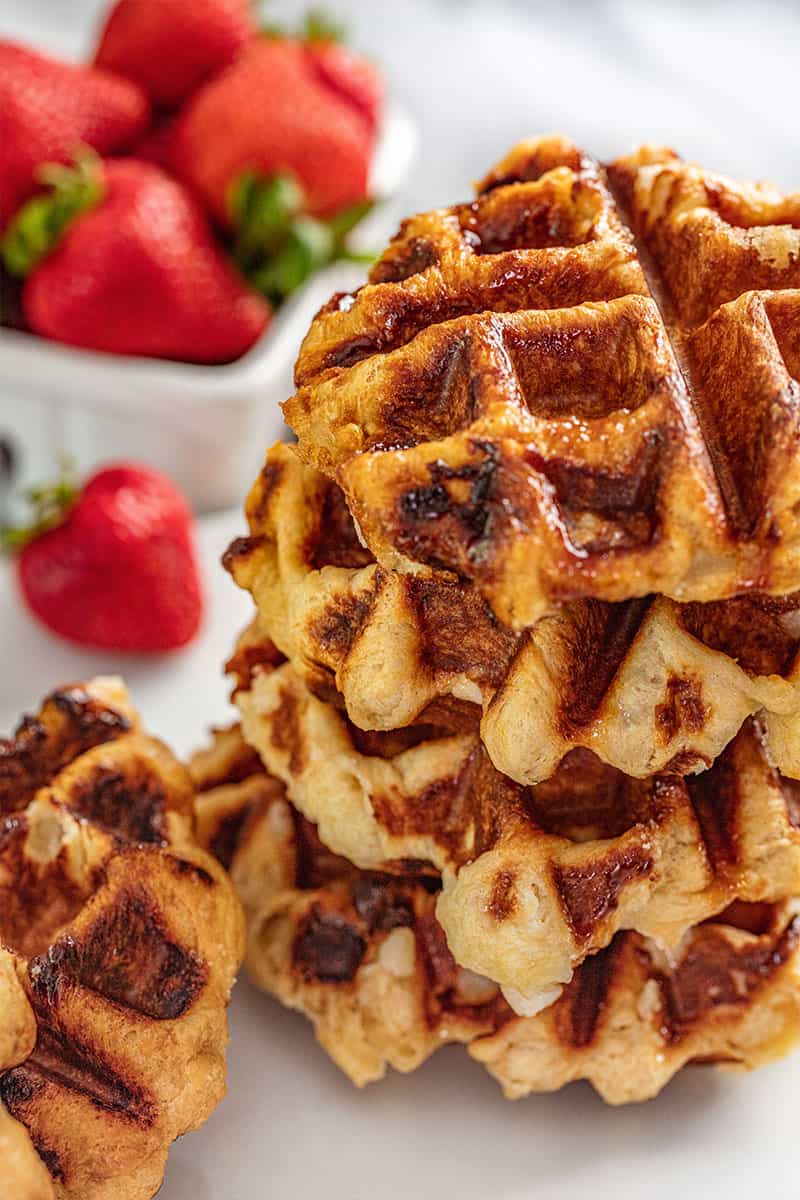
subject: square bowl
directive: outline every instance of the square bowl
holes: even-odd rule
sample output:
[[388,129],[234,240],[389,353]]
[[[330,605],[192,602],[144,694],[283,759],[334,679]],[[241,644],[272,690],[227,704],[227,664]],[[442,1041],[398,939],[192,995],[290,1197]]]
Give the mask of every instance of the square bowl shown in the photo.
[[[258,471],[266,447],[286,433],[278,403],[291,395],[293,365],[301,341],[315,313],[334,291],[349,290],[363,281],[363,268],[340,262],[318,272],[276,314],[267,331],[243,357],[226,365],[201,365],[80,350],[20,331],[0,328],[0,350],[6,394],[0,400],[0,439],[21,452],[24,478],[51,476],[59,454],[66,453],[82,475],[100,461],[123,458],[139,460],[166,472],[179,484],[197,513],[239,504],[245,487]],[[406,178],[415,153],[416,132],[407,113],[389,105],[372,164],[370,190],[383,201],[395,194]],[[360,245],[379,246],[388,231],[381,206],[358,226],[357,238]]]

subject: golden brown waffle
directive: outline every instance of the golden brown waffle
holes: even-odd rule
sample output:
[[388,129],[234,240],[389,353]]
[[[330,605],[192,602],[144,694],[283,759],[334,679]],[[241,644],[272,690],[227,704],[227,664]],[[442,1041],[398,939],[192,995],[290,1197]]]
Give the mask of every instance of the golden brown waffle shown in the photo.
[[363,735],[330,705],[316,699],[287,665],[274,669],[256,669],[249,684],[242,678],[236,698],[246,741],[257,750],[267,770],[285,783],[291,802],[319,827],[323,843],[361,868],[407,873],[424,866],[444,876],[437,913],[457,962],[500,983],[518,1012],[531,1013],[550,1001],[584,958],[609,944],[617,930],[632,929],[674,947],[689,927],[722,911],[732,900],[775,901],[800,893],[800,785],[778,775],[766,754],[761,730],[751,719],[710,770],[684,780],[673,775],[632,780],[582,748],[571,753],[549,781],[526,789],[496,771],[474,733],[446,737],[423,727],[409,727],[401,743],[396,733]]
[[351,295],[337,296],[316,316],[295,369],[299,392],[284,406],[304,459],[341,483],[365,541],[385,567],[417,572],[443,569],[474,581],[501,620],[517,629],[529,625],[565,599],[622,600],[659,592],[681,601],[714,601],[748,589],[780,595],[800,589],[800,469],[797,453],[800,361],[800,284],[800,199],[714,177],[664,151],[645,149],[609,168],[609,175],[570,142],[553,138],[520,144],[479,187],[477,201],[408,220],[374,268],[368,284]]
[[587,959],[555,1005],[532,1019],[515,1017],[494,984],[456,965],[435,916],[436,880],[395,877],[357,870],[325,849],[312,826],[291,808],[279,784],[262,774],[246,775],[250,754],[236,729],[218,735],[214,747],[193,763],[202,835],[208,848],[222,850],[248,914],[248,969],[256,984],[309,1017],[324,1048],[358,1086],[382,1078],[388,1066],[410,1072],[447,1040],[460,1042],[497,1077],[509,1097],[556,1089],[573,1079],[588,1078],[608,1102],[619,1103],[653,1097],[685,1063],[697,1060],[752,1067],[786,1052],[800,1030],[799,926],[789,905],[738,905],[717,922],[690,931],[669,963],[655,944],[634,933],[618,933],[610,947]]
[[[0,1073],[21,1063],[31,1054],[36,1041],[36,1020],[23,986],[23,962],[9,951],[0,946]],[[11,1118],[0,1101],[0,1180],[3,1195],[18,1200],[54,1200],[53,1182],[41,1158],[37,1155],[26,1128]]]
[[2,1176],[5,1195],[17,1200],[53,1200],[54,1195],[52,1180],[43,1162],[36,1152],[24,1127],[10,1117],[0,1104],[0,1161],[2,1165]]
[[[359,1085],[381,1077],[388,1065],[409,1072],[448,1040],[464,1042],[496,1028],[496,1014],[507,1010],[496,986],[455,968],[433,914],[436,880],[425,883],[358,871],[323,847],[312,825],[290,806],[282,784],[259,769],[242,780],[239,766],[252,754],[237,729],[217,733],[212,749],[192,761],[191,768],[198,791],[198,835],[210,851],[221,856],[244,903],[248,926],[247,970],[254,982],[312,1018],[320,1041],[336,1063]],[[415,958],[415,946],[424,947],[424,958]]]
[[[0,948],[0,1101],[9,1115],[0,1122],[0,1136],[14,1145],[14,1158],[0,1157],[0,1191],[5,1196],[53,1196],[58,1200],[147,1200],[159,1189],[170,1142],[203,1122],[224,1093],[227,1001],[242,951],[242,913],[222,868],[195,841],[191,778],[161,743],[144,735],[120,681],[100,679],[50,695],[37,718],[25,718],[13,738],[0,742]],[[36,1191],[44,1166],[53,1191]]]
[[755,595],[716,603],[679,605],[663,597],[612,604],[595,601],[574,602],[520,635],[501,625],[471,585],[383,570],[361,546],[338,486],[301,462],[287,445],[272,447],[247,502],[249,537],[235,541],[224,559],[237,582],[252,593],[259,615],[249,643],[256,657],[268,636],[317,696],[344,705],[351,720],[362,729],[391,729],[431,718],[459,729],[480,724],[481,737],[498,771],[531,785],[551,775],[566,752],[583,745],[630,775],[643,776],[667,769],[682,774],[711,764],[750,713],[761,712],[772,755],[783,774],[800,775],[800,593],[780,600]]

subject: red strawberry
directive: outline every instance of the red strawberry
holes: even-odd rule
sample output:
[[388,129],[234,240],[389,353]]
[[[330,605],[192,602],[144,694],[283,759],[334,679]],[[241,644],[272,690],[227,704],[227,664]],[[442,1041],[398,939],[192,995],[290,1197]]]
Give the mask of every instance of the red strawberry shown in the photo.
[[248,0],[120,0],[111,10],[101,35],[94,62],[130,78],[141,86],[155,106],[171,109],[179,106],[191,92],[234,60],[257,29]]
[[167,116],[154,122],[141,138],[132,146],[130,152],[133,157],[160,166],[170,174],[172,170],[171,164],[172,142],[175,117]]
[[0,41],[0,230],[15,210],[38,189],[34,170],[44,161],[69,161],[81,144],[90,145],[102,155],[125,149],[146,129],[149,118],[149,106],[146,97],[136,85],[104,70],[71,65],[48,58],[8,41]]
[[196,633],[202,620],[203,600],[193,540],[192,517],[185,499],[169,478],[154,470],[130,462],[106,466],[91,477],[67,511],[63,522],[31,539],[19,553],[17,564],[20,583],[28,607],[48,628],[67,639],[85,645],[107,649],[144,652],[166,651],[186,644]]
[[383,82],[380,73],[374,65],[362,57],[353,53],[340,43],[332,41],[312,41],[307,46],[309,55],[324,83],[335,91],[352,106],[365,119],[370,130],[374,134],[377,130],[380,120],[384,96]]
[[[120,354],[147,355],[193,362],[217,363],[236,359],[252,345],[270,320],[270,310],[263,298],[249,289],[223,256],[196,201],[180,185],[155,166],[131,158],[94,164],[81,175],[62,167],[53,198],[33,198],[10,226],[4,242],[5,263],[12,272],[27,273],[22,296],[23,311],[32,332],[69,344]],[[51,202],[55,216],[44,218],[39,210]],[[55,232],[55,247],[46,244],[51,231]],[[44,245],[37,241],[44,228]]]
[[176,122],[172,158],[174,168],[203,198],[219,221],[230,224],[230,196],[234,185],[245,171],[266,176],[291,172],[304,187],[307,211],[325,216],[366,198],[372,137],[367,121],[337,89],[328,85],[316,65],[314,53],[299,41],[262,37],[252,42],[238,60],[193,96]]

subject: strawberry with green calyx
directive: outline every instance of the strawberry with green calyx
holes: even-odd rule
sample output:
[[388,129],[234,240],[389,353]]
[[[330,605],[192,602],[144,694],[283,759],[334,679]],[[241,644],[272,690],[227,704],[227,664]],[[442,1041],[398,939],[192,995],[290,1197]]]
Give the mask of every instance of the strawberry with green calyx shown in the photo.
[[221,225],[230,226],[229,197],[232,189],[246,172],[267,179],[276,175],[291,175],[303,188],[308,215],[325,218],[367,199],[370,162],[374,138],[368,120],[338,88],[330,85],[319,71],[309,47],[297,41],[258,36],[234,63],[193,95],[176,119],[170,157],[172,167],[204,201]]
[[21,303],[28,328],[38,334],[76,346],[119,354],[143,355],[202,363],[221,363],[236,359],[252,346],[268,324],[272,312],[262,297],[249,287],[224,256],[197,201],[177,182],[152,164],[126,159],[99,161],[51,174],[51,195],[32,199],[14,219],[1,248],[7,271],[25,275]]
[[25,494],[25,499],[31,511],[26,525],[17,527],[0,527],[0,549],[7,551],[19,551],[43,533],[61,523],[78,495],[78,487],[71,462],[65,458],[60,476],[53,482],[30,488]]
[[5,268],[10,275],[21,278],[29,274],[40,261],[58,245],[62,235],[76,217],[94,207],[102,200],[104,192],[102,166],[100,160],[88,149],[77,158],[74,168],[55,163],[44,164],[37,169],[37,181],[49,190],[47,194],[37,195],[30,199],[9,222],[0,245],[0,253]]
[[34,519],[29,530],[3,530],[4,546],[16,552],[16,567],[22,593],[29,610],[54,633],[83,646],[132,652],[164,652],[187,644],[198,631],[203,616],[203,598],[194,545],[192,517],[186,501],[173,482],[159,472],[137,464],[119,463],[98,470],[79,490],[70,479],[32,492]]
[[318,269],[338,260],[371,261],[372,256],[359,254],[347,249],[346,237],[373,206],[368,200],[341,211],[325,222],[304,213],[304,198],[302,188],[291,176],[279,175],[264,179],[247,172],[232,187],[230,199],[231,221],[236,230],[235,257],[240,268],[254,286],[275,305],[280,304]]
[[78,145],[88,145],[101,155],[124,152],[144,133],[151,115],[147,97],[134,83],[101,69],[60,62],[15,43],[0,39],[0,231],[14,212],[37,190],[36,170],[42,162],[69,162]]

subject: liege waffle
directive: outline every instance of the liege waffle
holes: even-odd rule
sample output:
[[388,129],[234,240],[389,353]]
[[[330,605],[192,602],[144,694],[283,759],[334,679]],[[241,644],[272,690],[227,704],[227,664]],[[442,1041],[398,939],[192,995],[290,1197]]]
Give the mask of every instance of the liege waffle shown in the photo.
[[678,773],[700,770],[711,764],[750,713],[761,712],[772,755],[783,774],[800,775],[800,594],[781,599],[753,596],[712,603],[679,605],[663,597],[609,604],[597,601],[575,602],[518,635],[499,623],[475,589],[466,583],[383,570],[361,545],[338,486],[299,460],[290,447],[278,443],[270,452],[246,503],[249,537],[234,541],[224,560],[238,583],[252,593],[260,616],[253,632],[253,653],[269,637],[317,696],[344,705],[351,720],[362,729],[389,730],[433,717],[458,729],[480,724],[481,737],[498,770],[527,785],[548,778],[568,751],[582,745],[631,776],[646,776],[666,769]]
[[[193,839],[193,790],[187,773],[161,743],[145,735],[120,681],[101,679],[53,693],[37,717],[24,719],[13,737],[0,743],[0,992],[3,999],[0,1027],[0,1137],[14,1146],[14,1157],[0,1156],[0,1191],[4,1195],[80,1200],[149,1200],[159,1188],[170,1142],[203,1122],[224,1093],[227,1001],[242,952],[242,910],[222,869]],[[42,1191],[42,1165],[52,1191]]]
[[24,1127],[10,1117],[0,1104],[0,1158],[5,1195],[17,1200],[53,1200],[54,1194],[52,1180],[43,1162],[36,1152]]
[[[288,802],[283,784],[265,774],[237,728],[216,732],[213,746],[190,763],[197,790],[198,837],[225,864],[245,906],[248,929],[247,970],[254,982],[312,1017],[322,1046],[358,1085],[382,1077],[387,1065],[410,1072],[447,1040],[464,1042],[496,1028],[496,1014],[508,1010],[496,986],[455,968],[433,913],[437,881],[404,880],[358,870],[323,847],[314,829]],[[428,970],[441,978],[422,976],[415,965],[415,943],[425,945]],[[285,971],[287,957],[294,960],[296,971]],[[295,937],[305,919],[306,929]]]
[[800,198],[723,179],[650,147],[615,163],[608,172],[562,138],[522,143],[481,183],[475,203],[424,214],[405,222],[361,289],[335,298],[317,314],[295,368],[298,392],[284,407],[304,459],[341,483],[362,535],[383,566],[425,573],[443,569],[474,581],[501,620],[515,628],[528,626],[566,599],[618,601],[659,592],[680,601],[714,601],[747,590],[783,595],[800,588],[800,417]]
[[308,1016],[323,1047],[358,1086],[382,1078],[388,1066],[410,1072],[447,1040],[461,1042],[499,1081],[509,1097],[556,1089],[572,1080],[586,1077],[610,1104],[641,1100],[655,1095],[684,1064],[695,1061],[753,1067],[787,1051],[800,1029],[799,926],[790,905],[737,905],[716,922],[690,930],[672,961],[652,942],[634,933],[618,933],[609,947],[584,961],[558,1002],[534,1018],[515,1017],[494,984],[456,965],[435,916],[436,881],[363,872],[324,848],[312,826],[291,808],[279,784],[258,771],[237,729],[218,734],[213,748],[192,763],[198,794],[200,836],[212,851],[221,852],[245,903],[248,917],[248,971],[261,987]]
[[495,770],[475,733],[444,736],[436,728],[413,727],[401,732],[362,735],[338,710],[314,697],[288,665],[240,674],[236,696],[244,737],[258,752],[267,770],[285,783],[291,802],[317,826],[324,844],[359,867],[404,874],[421,869],[441,873],[444,881],[436,912],[458,963],[498,982],[517,1011],[529,1014],[550,1002],[586,957],[609,944],[617,930],[632,929],[674,948],[689,927],[722,911],[732,900],[775,901],[800,893],[800,785],[779,775],[768,758],[759,726],[751,719],[710,770],[685,778],[664,775],[635,781],[581,748],[571,753],[550,780],[526,789]]
[[[0,946],[0,1073],[23,1062],[33,1050],[36,1040],[36,1020],[23,986],[23,962],[10,951]],[[0,1182],[3,1186],[3,1195],[18,1200],[54,1200],[52,1180],[42,1160],[37,1154],[26,1129],[11,1117],[0,1101]]]

